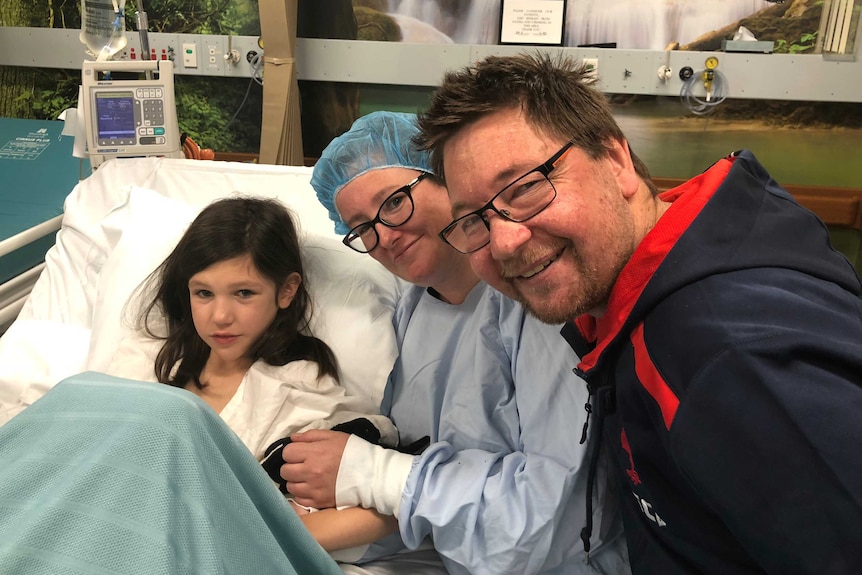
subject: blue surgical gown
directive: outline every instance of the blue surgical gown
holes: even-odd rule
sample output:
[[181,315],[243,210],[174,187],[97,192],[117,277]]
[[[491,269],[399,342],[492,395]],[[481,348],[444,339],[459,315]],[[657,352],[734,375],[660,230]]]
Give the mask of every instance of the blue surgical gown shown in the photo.
[[417,546],[429,535],[450,574],[628,573],[623,537],[605,486],[606,470],[601,468],[594,497],[594,522],[593,549],[587,566],[579,533],[585,521],[586,459],[587,445],[579,443],[588,395],[585,383],[571,372],[578,360],[559,332],[560,326],[546,325],[527,315],[521,306],[480,282],[461,305],[450,305],[432,296],[426,289],[404,283],[394,317],[400,354],[389,380],[382,408],[398,427],[402,445],[428,435],[432,442],[413,466],[404,491],[399,512],[400,533],[371,546],[364,561]]

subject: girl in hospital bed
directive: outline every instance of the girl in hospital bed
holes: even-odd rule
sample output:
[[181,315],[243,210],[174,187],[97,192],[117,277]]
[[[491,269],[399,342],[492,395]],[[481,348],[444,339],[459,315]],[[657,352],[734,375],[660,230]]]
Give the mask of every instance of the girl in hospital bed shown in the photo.
[[[260,462],[282,442],[278,440],[304,430],[330,428],[355,432],[371,442],[396,445],[398,433],[390,421],[379,414],[371,399],[347,394],[338,382],[336,358],[325,343],[309,334],[310,298],[304,277],[298,237],[289,212],[277,201],[258,198],[229,198],[210,204],[195,218],[170,255],[147,279],[137,297],[145,301],[139,316],[138,336],[122,343],[109,371],[115,375],[140,380],[154,380],[192,392],[214,409]],[[327,512],[318,517],[303,519],[326,550],[333,551],[371,542],[395,530],[394,520],[363,508]],[[296,507],[302,516],[308,511]]]
[[[395,444],[396,430],[368,399],[346,395],[336,381],[336,362],[329,347],[308,333],[309,298],[295,228],[287,210],[275,201],[243,198],[219,201],[202,210],[164,263],[151,275],[130,303],[143,302],[140,330],[119,346],[109,373],[86,372],[64,379],[0,428],[0,573],[109,573],[167,575],[199,573],[305,575],[337,575],[343,573],[325,551],[362,545],[396,529],[395,520],[365,509],[326,510],[298,517],[259,465],[268,445],[297,431],[360,422],[370,423],[384,444]],[[319,516],[326,521],[304,521]]]

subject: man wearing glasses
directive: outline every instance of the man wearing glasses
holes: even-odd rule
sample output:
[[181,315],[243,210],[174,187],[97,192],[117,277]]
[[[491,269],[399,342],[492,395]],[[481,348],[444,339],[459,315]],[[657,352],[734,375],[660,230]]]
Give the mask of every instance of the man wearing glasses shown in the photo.
[[[420,144],[432,151],[435,172],[445,177],[455,219],[442,230],[441,237],[460,253],[468,254],[474,271],[495,288],[515,298],[546,323],[568,322],[562,333],[582,358],[578,367],[591,392],[589,434],[594,455],[603,445],[613,456],[633,572],[663,574],[860,573],[862,517],[862,283],[847,259],[831,248],[826,227],[771,179],[749,151],[732,154],[680,187],[658,195],[643,164],[629,148],[604,97],[588,85],[588,76],[572,59],[523,55],[489,58],[468,69],[447,75],[420,121]],[[587,515],[584,539],[593,527]]]
[[401,444],[420,445],[424,436],[431,444],[416,456],[384,449],[334,432],[318,431],[296,436],[284,452],[282,475],[300,504],[370,506],[399,520],[399,533],[372,545],[357,566],[343,566],[347,573],[552,574],[628,574],[618,513],[606,503],[605,472],[592,498],[597,525],[589,560],[579,541],[580,521],[586,510],[586,447],[570,436],[571,430],[585,422],[586,387],[570,385],[576,362],[555,327],[528,317],[521,306],[480,281],[470,267],[469,258],[440,241],[439,232],[452,218],[446,189],[430,173],[429,156],[410,142],[417,133],[414,115],[379,112],[357,119],[350,131],[332,141],[315,166],[312,184],[349,248],[369,255],[403,280],[393,319],[400,354],[389,380],[381,409],[397,425]]

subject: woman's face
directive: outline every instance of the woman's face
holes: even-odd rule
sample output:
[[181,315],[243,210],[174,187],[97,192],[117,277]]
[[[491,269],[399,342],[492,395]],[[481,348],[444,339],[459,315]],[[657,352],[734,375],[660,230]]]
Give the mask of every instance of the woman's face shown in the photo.
[[[452,220],[447,190],[428,177],[416,184],[410,194],[414,204],[413,214],[403,225],[392,228],[379,223],[375,227],[379,238],[378,244],[369,254],[392,273],[409,282],[425,287],[431,287],[448,281],[447,275],[464,268],[460,265],[451,265],[462,259],[461,255],[442,241],[437,234]],[[383,202],[394,192],[413,181],[421,172],[401,167],[391,167],[369,171],[354,179],[341,190],[336,198],[336,206],[349,228],[374,219]]]

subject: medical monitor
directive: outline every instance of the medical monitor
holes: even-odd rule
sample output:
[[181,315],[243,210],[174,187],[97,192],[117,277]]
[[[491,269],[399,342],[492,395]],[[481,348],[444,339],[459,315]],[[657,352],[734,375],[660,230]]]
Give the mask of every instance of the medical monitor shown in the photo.
[[122,92],[95,92],[95,104],[97,136],[99,145],[133,144],[136,134],[136,120],[135,116],[136,104],[133,93],[129,91]]
[[[87,144],[92,166],[96,167],[111,157],[137,157],[150,156],[183,157],[176,117],[173,82],[173,66],[169,60],[157,61],[125,62],[85,62],[82,72],[83,82],[84,115],[87,129]],[[148,76],[138,79],[112,79],[110,72],[139,72]]]

